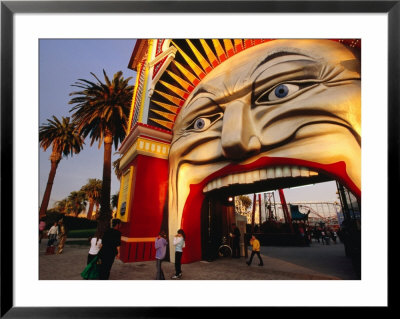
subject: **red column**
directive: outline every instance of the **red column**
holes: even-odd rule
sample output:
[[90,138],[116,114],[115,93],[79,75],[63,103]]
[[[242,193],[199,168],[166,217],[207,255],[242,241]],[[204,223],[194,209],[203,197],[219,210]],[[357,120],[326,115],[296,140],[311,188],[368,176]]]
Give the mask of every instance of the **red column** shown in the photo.
[[261,194],[259,194],[258,198],[259,196],[259,225],[261,226],[262,221],[261,216],[261,205],[262,207],[261,202]]
[[123,172],[132,171],[129,182],[128,193],[125,197],[127,210],[121,229],[122,234],[121,241],[121,261],[128,262],[151,260],[155,259],[155,250],[154,245],[155,239],[161,229],[168,233],[168,205],[167,201],[168,185],[168,156],[170,133],[160,130],[144,124],[138,124],[125,140],[121,152],[123,154],[120,161]]
[[293,227],[292,222],[289,211],[288,212],[287,204],[285,198],[284,193],[282,189],[279,189],[279,194],[282,206],[283,212],[284,212],[285,222],[289,224],[292,234],[293,232]]
[[251,230],[252,234],[254,232],[254,228],[255,216],[256,198],[256,194],[254,194],[253,199],[252,215]]

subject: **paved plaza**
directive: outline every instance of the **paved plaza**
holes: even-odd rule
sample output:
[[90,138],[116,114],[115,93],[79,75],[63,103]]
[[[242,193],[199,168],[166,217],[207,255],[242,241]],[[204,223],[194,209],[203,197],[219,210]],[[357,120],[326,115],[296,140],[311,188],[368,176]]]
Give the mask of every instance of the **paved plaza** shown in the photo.
[[[262,247],[261,251],[264,264],[263,268],[256,265],[259,263],[256,255],[251,266],[247,266],[244,256],[240,259],[222,258],[211,262],[201,261],[182,265],[183,276],[181,280],[353,280],[357,279],[352,267],[350,259],[345,256],[344,247],[342,243],[327,245],[314,243],[309,247]],[[68,240],[62,255],[45,255],[47,240],[43,240],[39,247],[39,280],[83,280],[80,275],[86,264],[89,245],[75,245],[73,239]],[[156,273],[155,261],[149,261],[130,263],[126,263],[116,260],[111,271],[110,280],[154,280]],[[174,264],[166,261],[163,264],[163,271],[168,281],[174,273]]]

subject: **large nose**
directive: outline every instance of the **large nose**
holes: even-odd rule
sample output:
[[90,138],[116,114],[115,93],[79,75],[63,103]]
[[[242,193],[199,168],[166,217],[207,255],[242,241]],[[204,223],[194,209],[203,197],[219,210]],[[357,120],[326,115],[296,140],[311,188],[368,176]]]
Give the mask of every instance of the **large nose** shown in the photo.
[[232,159],[240,159],[260,153],[261,145],[254,122],[251,115],[251,105],[241,100],[236,100],[226,105],[223,120],[223,124],[221,142],[223,155],[227,158]]

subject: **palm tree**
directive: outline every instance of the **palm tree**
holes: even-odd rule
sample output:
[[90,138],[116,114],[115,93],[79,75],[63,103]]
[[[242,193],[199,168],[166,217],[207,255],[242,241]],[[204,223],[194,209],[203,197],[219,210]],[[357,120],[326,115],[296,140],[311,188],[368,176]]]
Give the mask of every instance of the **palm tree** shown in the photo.
[[114,169],[114,172],[118,180],[120,180],[122,176],[122,170],[120,168],[120,159],[122,158],[120,158],[116,159],[112,164]]
[[61,200],[56,202],[55,207],[55,208],[59,213],[64,214],[67,212],[67,208],[68,200],[69,199],[65,198]]
[[119,192],[111,196],[111,207],[114,211],[114,207],[116,209],[118,206],[119,194]]
[[53,184],[58,165],[63,155],[66,157],[75,153],[79,153],[83,146],[83,139],[75,132],[75,124],[71,122],[69,117],[62,117],[61,122],[57,117],[53,116],[53,120],[47,119],[48,123],[41,125],[39,131],[39,138],[40,146],[45,151],[52,145],[52,152],[50,157],[51,167],[45,191],[39,212],[39,219],[45,215],[48,205]]
[[117,208],[118,204],[119,196],[119,192],[111,196],[111,207],[113,208]]
[[81,191],[85,192],[89,202],[89,206],[87,215],[87,219],[91,219],[93,210],[95,204],[99,202],[101,193],[102,185],[102,181],[98,179],[92,178],[93,179],[89,179],[87,184],[83,186],[82,185]]
[[72,85],[83,90],[69,94],[77,96],[70,100],[69,104],[76,104],[70,111],[74,111],[73,118],[77,126],[79,132],[85,139],[89,134],[92,146],[95,140],[99,142],[99,149],[104,142],[104,156],[102,182],[103,180],[98,221],[98,228],[107,227],[111,218],[110,200],[111,178],[111,152],[113,143],[116,150],[119,143],[125,138],[128,127],[128,120],[133,89],[128,83],[131,77],[124,79],[121,71],[115,73],[111,82],[103,69],[105,83],[101,82],[95,74],[91,73],[97,82],[80,79]]
[[77,217],[86,207],[87,202],[85,201],[87,200],[86,193],[82,191],[72,191],[68,197],[68,205],[70,213],[71,213]]

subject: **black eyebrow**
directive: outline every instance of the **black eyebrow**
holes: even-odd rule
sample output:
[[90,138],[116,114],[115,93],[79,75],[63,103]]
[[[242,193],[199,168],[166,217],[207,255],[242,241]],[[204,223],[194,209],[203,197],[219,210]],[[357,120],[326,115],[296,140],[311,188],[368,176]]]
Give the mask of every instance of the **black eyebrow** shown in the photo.
[[209,91],[205,88],[204,87],[200,87],[190,98],[191,99],[187,101],[188,104],[198,95],[202,93],[207,93],[215,95],[213,93]]
[[283,51],[281,52],[277,52],[272,54],[268,56],[262,61],[257,65],[250,75],[253,75],[256,70],[261,66],[266,63],[276,58],[283,56],[293,55],[297,55],[307,57],[306,55],[295,52],[291,52]]

